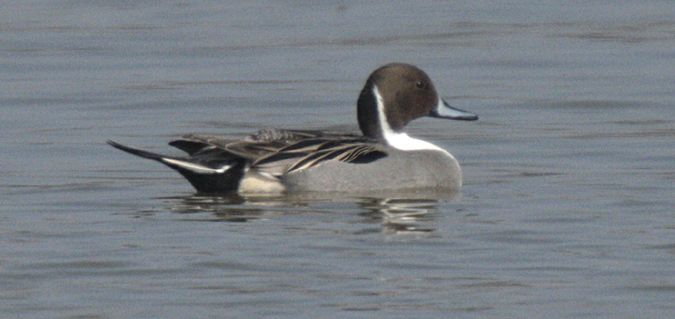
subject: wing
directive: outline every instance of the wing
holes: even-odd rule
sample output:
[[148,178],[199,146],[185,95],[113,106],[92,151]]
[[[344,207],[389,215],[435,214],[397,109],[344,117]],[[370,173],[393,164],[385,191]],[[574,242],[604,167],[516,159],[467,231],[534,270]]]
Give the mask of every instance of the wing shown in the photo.
[[299,141],[283,148],[272,154],[263,157],[253,163],[253,167],[261,171],[277,176],[305,169],[319,165],[327,161],[332,160],[355,164],[368,163],[387,156],[387,153],[376,144],[372,142],[359,139],[346,140],[344,139],[317,138],[313,139]]
[[229,159],[242,158],[251,162],[254,169],[276,176],[316,166],[328,160],[335,160],[350,163],[368,163],[388,155],[377,143],[364,137],[358,135],[335,132],[304,130],[284,130],[270,129],[260,131],[242,140],[235,140],[209,135],[187,135],[169,144],[188,153],[192,157]]
[[356,135],[337,132],[332,132],[305,130],[285,130],[270,129],[266,130],[262,130],[243,139],[235,140],[212,135],[203,135],[193,134],[182,136],[180,140],[176,140],[169,143],[171,145],[186,152],[192,156],[196,156],[211,152],[215,149],[222,151],[239,158],[244,158],[253,161],[268,155],[273,154],[286,147],[305,141],[318,139],[331,140],[356,139],[363,138]]

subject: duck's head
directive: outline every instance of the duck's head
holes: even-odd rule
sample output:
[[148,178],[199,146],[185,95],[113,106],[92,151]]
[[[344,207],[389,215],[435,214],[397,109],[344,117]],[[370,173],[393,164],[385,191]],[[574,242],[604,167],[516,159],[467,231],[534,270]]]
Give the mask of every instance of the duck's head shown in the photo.
[[389,144],[390,134],[403,134],[403,128],[412,120],[426,116],[445,119],[473,121],[479,119],[476,114],[451,107],[438,94],[433,83],[426,73],[413,65],[402,63],[391,63],[376,69],[369,77],[359,97],[357,104],[357,113],[359,125],[364,136],[376,139],[385,144]]

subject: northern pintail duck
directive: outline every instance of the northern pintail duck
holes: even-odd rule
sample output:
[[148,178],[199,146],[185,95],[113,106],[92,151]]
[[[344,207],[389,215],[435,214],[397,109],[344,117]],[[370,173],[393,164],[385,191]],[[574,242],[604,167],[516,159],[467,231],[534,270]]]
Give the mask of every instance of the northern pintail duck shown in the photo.
[[263,130],[242,140],[235,140],[209,135],[187,135],[168,144],[188,153],[188,157],[170,157],[133,148],[108,140],[110,145],[126,152],[162,163],[179,172],[200,192],[255,192],[324,191],[356,192],[393,189],[430,188],[444,188],[458,190],[462,183],[462,172],[456,159],[448,152],[431,143],[408,136],[402,129],[412,120],[426,116],[445,119],[473,121],[479,119],[475,114],[450,107],[438,94],[431,80],[425,72],[412,65],[400,63],[391,63],[378,68],[368,78],[357,100],[357,117],[362,136],[347,133],[304,130]]

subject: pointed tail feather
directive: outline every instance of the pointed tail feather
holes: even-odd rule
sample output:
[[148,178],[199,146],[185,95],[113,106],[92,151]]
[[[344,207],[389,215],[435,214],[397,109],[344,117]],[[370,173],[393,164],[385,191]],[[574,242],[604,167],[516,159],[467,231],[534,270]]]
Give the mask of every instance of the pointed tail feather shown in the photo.
[[159,154],[149,152],[134,148],[121,144],[118,143],[108,139],[107,143],[113,147],[131,154],[150,159],[162,162],[161,158],[166,157]]
[[177,171],[189,181],[194,186],[197,191],[210,193],[225,192],[236,192],[244,174],[244,170],[246,163],[246,159],[225,159],[226,163],[222,163],[216,168],[203,165],[198,158],[181,158],[171,157],[134,148],[110,140],[106,142],[113,147],[131,154],[141,157],[157,161]]

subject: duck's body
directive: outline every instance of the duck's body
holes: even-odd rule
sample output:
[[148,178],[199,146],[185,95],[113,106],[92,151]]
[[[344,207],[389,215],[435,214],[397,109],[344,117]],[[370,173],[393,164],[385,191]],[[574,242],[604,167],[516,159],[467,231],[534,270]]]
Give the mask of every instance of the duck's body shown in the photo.
[[263,130],[243,140],[232,140],[214,136],[188,135],[169,144],[190,154],[187,158],[171,157],[139,150],[110,141],[111,145],[132,154],[158,161],[178,171],[200,192],[254,192],[325,191],[358,192],[382,189],[441,188],[458,190],[462,183],[462,173],[457,160],[446,151],[428,142],[409,137],[401,130],[411,120],[424,116],[464,120],[476,120],[477,116],[471,113],[451,108],[437,94],[432,82],[424,72],[409,64],[393,63],[381,67],[371,74],[358,100],[358,119],[363,136],[336,132],[293,130]]

